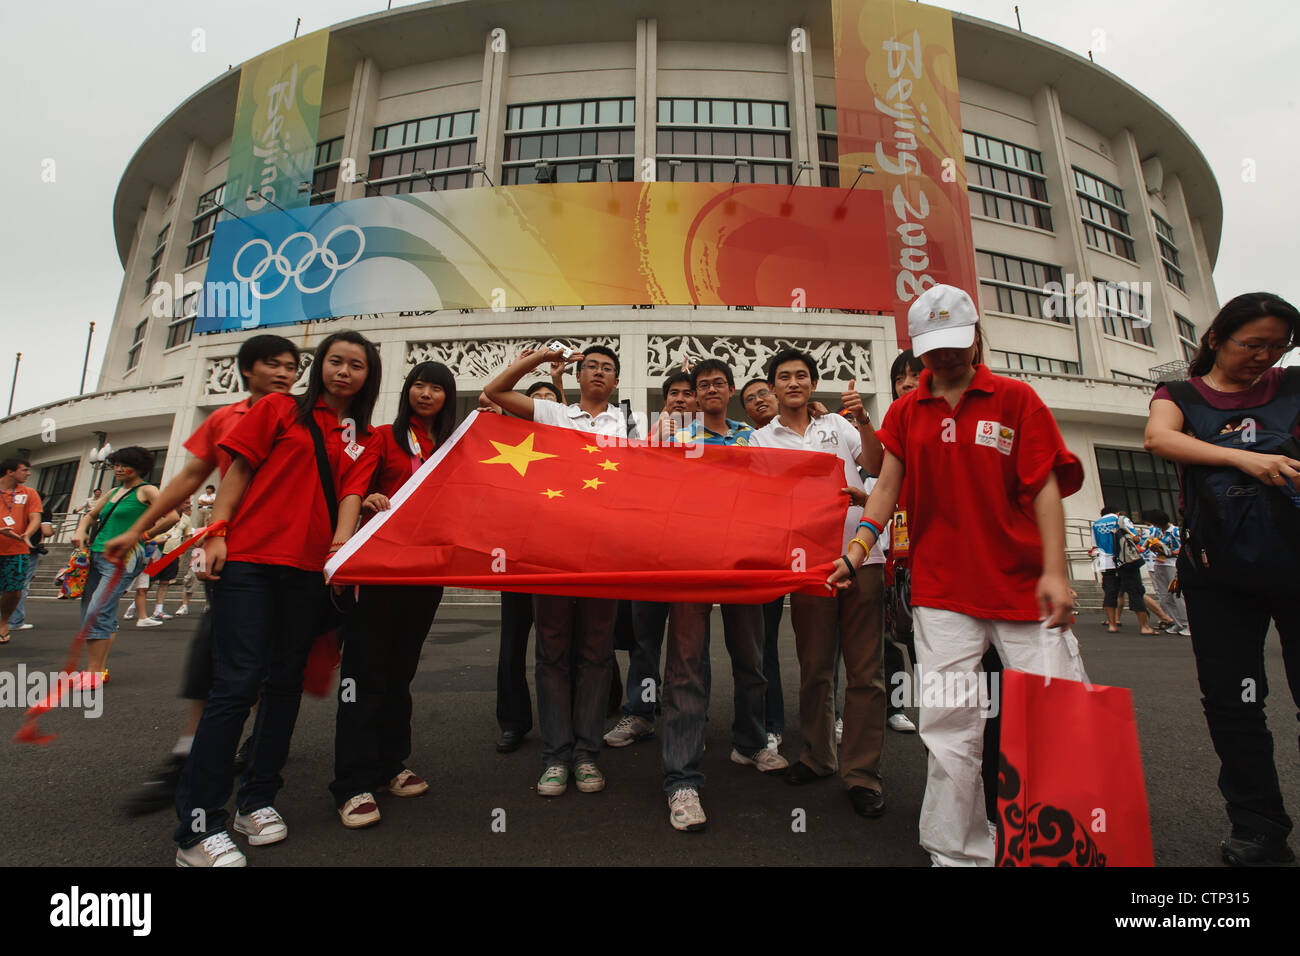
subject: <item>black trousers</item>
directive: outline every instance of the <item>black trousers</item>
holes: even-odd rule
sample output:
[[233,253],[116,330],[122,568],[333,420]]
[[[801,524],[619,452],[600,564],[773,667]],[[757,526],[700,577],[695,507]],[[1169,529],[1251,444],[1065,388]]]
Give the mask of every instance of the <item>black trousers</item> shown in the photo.
[[1284,665],[1293,702],[1300,707],[1300,610],[1294,594],[1244,592],[1211,587],[1183,587],[1203,704],[1213,746],[1221,761],[1219,787],[1227,803],[1227,813],[1232,825],[1271,837],[1286,837],[1293,823],[1285,811],[1273,755],[1273,738],[1266,724],[1264,704],[1268,691],[1263,650],[1271,619],[1276,625],[1282,644]]
[[427,637],[443,593],[442,587],[362,586],[356,608],[341,628],[344,639],[341,666],[335,744],[335,778],[329,787],[338,805],[358,794],[382,788],[402,770],[411,752],[412,701],[409,687],[418,667],[421,650]]
[[1102,572],[1103,608],[1116,608],[1118,604],[1118,595],[1122,592],[1128,596],[1129,609],[1136,613],[1146,613],[1146,608],[1143,598],[1145,591],[1141,578],[1142,561],[1132,563]]
[[496,718],[501,730],[525,734],[533,728],[532,702],[526,678],[527,648],[530,630],[533,626],[533,595],[510,592],[501,592],[501,627],[497,674]]

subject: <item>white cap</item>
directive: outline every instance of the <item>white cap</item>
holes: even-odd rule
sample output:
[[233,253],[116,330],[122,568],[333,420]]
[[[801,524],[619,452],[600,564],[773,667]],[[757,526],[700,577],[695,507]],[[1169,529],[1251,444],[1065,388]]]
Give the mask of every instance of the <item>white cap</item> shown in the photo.
[[969,295],[964,291],[953,286],[938,284],[926,290],[911,305],[908,316],[908,330],[913,353],[918,357],[931,350],[945,348],[968,348],[975,341],[975,328],[978,322],[978,312]]

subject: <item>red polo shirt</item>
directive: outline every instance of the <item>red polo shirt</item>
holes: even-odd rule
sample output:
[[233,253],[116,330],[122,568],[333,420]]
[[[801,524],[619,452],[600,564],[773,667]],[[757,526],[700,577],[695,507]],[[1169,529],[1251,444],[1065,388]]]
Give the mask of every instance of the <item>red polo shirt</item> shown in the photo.
[[209,416],[184,443],[184,447],[197,458],[218,468],[219,474],[224,477],[231,463],[231,455],[220,447],[221,442],[242,420],[250,408],[246,399],[218,409]]
[[[340,498],[356,494],[363,498],[373,493],[380,493],[391,499],[405,483],[432,453],[434,444],[423,434],[418,435],[422,456],[413,455],[406,444],[395,440],[391,424],[379,425],[370,433],[365,450],[353,468],[348,471],[347,482],[340,494]],[[374,514],[363,511],[363,522]]]
[[954,411],[945,399],[930,394],[931,372],[922,371],[918,388],[892,403],[877,434],[884,447],[903,462],[906,471],[899,499],[908,502],[912,604],[950,610],[982,619],[1029,621],[1040,619],[1035,592],[1042,569],[1042,545],[1033,511],[1034,498],[1054,471],[1063,497],[1076,492],[1082,484],[1082,464],[1065,446],[1052,414],[1030,386],[1018,380],[994,375],[981,364]]
[[[309,428],[296,422],[297,402],[290,396],[271,393],[247,411],[237,426],[218,443],[220,449],[248,460],[256,472],[231,521],[227,537],[227,560],[284,565],[312,571],[322,571],[333,533],[316,463],[314,445]],[[370,436],[358,435],[350,452],[345,449],[344,430],[335,413],[322,399],[312,412],[321,430],[336,492],[347,485],[350,471],[363,454]]]

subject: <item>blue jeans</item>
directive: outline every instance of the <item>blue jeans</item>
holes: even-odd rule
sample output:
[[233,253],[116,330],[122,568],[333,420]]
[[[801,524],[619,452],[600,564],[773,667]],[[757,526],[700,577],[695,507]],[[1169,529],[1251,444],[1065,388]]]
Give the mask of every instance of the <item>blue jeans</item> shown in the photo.
[[40,562],[41,554],[34,552],[28,556],[26,575],[23,582],[22,593],[18,603],[10,617],[10,627],[17,628],[25,622],[25,602],[30,586]]
[[[662,688],[659,675],[659,663],[670,604],[659,602],[632,601],[632,627],[635,645],[630,652],[626,684],[626,700],[623,707],[624,714],[638,716],[650,722],[655,721],[656,705],[660,701]],[[653,692],[646,701],[646,680],[652,681]]]
[[117,610],[119,600],[144,566],[144,557],[141,549],[135,549],[127,560],[123,571],[111,591],[109,587],[119,567],[103,557],[102,552],[91,552],[86,581],[81,600],[82,624],[86,622],[86,616],[92,606],[98,605],[101,609],[96,616],[86,638],[91,641],[111,638],[118,628]]
[[784,595],[762,606],[763,622],[763,673],[766,680],[765,729],[767,733],[783,734],[785,725],[783,689],[781,678],[778,645],[779,630],[785,599]]
[[[546,595],[534,595],[535,675],[539,727],[543,745],[542,767],[595,761],[601,748],[605,714],[608,706],[613,654],[613,636],[617,605],[616,600]],[[576,667],[576,679],[571,676]]]
[[313,640],[320,628],[318,620],[325,587],[320,573],[284,566],[229,561],[212,587],[212,687],[177,789],[176,807],[179,824],[173,838],[184,848],[226,828],[230,817],[225,807],[232,788],[232,766],[244,724],[254,703],[262,697],[252,735],[253,749],[236,798],[238,812],[247,813],[272,805],[284,781],[279,774],[285,762],[301,699],[303,671]]
[[[703,753],[709,692],[706,676],[709,647],[708,623],[712,604],[673,603],[670,610],[664,693],[662,702],[661,749],[665,791],[669,794],[684,788],[701,789],[705,778],[698,768]],[[763,719],[766,686],[761,663],[763,632],[762,608],[758,605],[721,605],[726,646],[731,659],[735,693],[732,737],[734,749],[748,757],[767,747]]]

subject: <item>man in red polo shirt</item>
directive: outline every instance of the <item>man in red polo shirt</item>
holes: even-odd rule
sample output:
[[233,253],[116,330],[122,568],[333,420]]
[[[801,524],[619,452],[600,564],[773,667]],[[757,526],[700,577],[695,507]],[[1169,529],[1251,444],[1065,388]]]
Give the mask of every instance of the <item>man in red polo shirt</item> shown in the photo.
[[37,492],[23,484],[31,475],[30,463],[24,459],[8,458],[0,462],[0,644],[10,643],[9,620],[22,596],[31,548],[30,538],[40,526],[42,504]]
[[[232,462],[230,454],[217,446],[242,420],[250,408],[268,394],[288,394],[298,374],[299,351],[291,341],[280,336],[264,334],[251,337],[242,344],[235,363],[250,397],[214,411],[183,444],[191,455],[183,469],[162,488],[154,504],[125,532],[106,543],[105,557],[116,561],[136,546],[142,533],[162,516],[190,498],[215,468],[223,477]],[[176,786],[211,687],[212,674],[210,589],[205,584],[205,610],[189,648],[180,695],[187,703],[186,724],[172,751],[138,789],[128,796],[125,807],[132,816],[158,811],[173,805]],[[192,560],[188,552],[177,560]],[[246,740],[241,755],[250,744]]]

